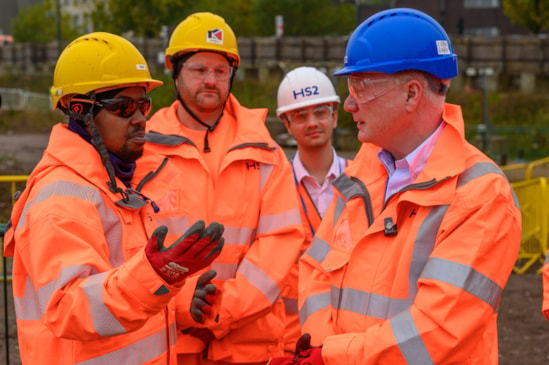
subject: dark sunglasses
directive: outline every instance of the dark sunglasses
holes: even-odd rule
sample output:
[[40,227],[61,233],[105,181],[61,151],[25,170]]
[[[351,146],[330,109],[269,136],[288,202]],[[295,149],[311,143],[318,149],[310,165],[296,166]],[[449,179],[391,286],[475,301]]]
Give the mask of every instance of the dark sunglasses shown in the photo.
[[148,115],[151,109],[152,103],[152,98],[144,98],[136,101],[132,99],[126,98],[121,98],[119,99],[107,99],[96,101],[95,104],[102,108],[107,110],[112,113],[123,118],[128,118],[132,116],[138,108],[144,116]]

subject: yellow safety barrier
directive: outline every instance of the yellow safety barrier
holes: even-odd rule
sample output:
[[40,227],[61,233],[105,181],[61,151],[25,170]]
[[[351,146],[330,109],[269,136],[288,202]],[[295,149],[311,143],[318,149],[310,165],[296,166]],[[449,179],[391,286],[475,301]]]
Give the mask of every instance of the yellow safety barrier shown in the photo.
[[520,203],[520,208],[522,216],[522,235],[518,258],[513,270],[516,274],[523,274],[535,264],[539,263],[543,264],[545,255],[547,251],[549,212],[549,207],[547,187],[547,179],[543,177],[517,182],[511,184]]
[[504,172],[509,182],[517,182],[526,180],[526,175],[528,167],[528,163],[517,163],[513,164],[501,166],[502,171]]
[[549,157],[545,157],[528,163],[526,171],[525,180],[532,179],[539,177],[549,177]]
[[[0,177],[0,184],[9,184],[10,197],[14,198],[13,197],[18,189],[17,184],[18,183],[26,182],[28,178],[28,175],[4,175]],[[0,272],[4,272],[4,266],[7,261],[11,261],[11,258],[5,258],[0,261]],[[7,216],[6,221],[0,224],[1,228],[5,229],[5,223],[7,223],[7,219],[9,218],[9,212],[5,215]],[[6,279],[11,281],[11,275]],[[14,204],[12,199],[10,206],[10,207]],[[2,248],[2,254],[3,252],[3,246]]]

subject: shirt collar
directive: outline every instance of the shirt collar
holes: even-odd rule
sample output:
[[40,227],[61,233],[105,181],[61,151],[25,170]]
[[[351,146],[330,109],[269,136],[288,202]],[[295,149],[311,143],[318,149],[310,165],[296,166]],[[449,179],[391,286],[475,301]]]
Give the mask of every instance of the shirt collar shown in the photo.
[[444,127],[445,122],[441,122],[437,129],[422,143],[413,151],[402,159],[397,161],[394,158],[390,152],[381,148],[378,153],[378,158],[385,168],[390,178],[393,175],[397,167],[401,169],[405,167],[408,171],[410,176],[417,178],[424,167],[432,151],[434,146]]
[[[303,165],[299,157],[299,149],[293,157],[292,162],[293,167],[295,176],[297,181],[301,182],[304,177],[310,176],[312,177]],[[332,147],[333,158],[332,163],[328,172],[326,176],[327,178],[332,177],[338,177],[343,169],[343,166],[340,166],[340,162],[338,157],[334,148]]]

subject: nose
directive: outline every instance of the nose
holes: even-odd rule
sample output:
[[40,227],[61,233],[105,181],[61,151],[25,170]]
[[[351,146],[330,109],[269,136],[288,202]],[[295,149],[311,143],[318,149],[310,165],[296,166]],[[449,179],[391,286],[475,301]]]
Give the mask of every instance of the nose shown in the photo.
[[147,122],[147,118],[144,115],[142,111],[138,108],[137,109],[132,116],[130,120],[132,122],[130,123],[136,125],[143,124],[143,125]]
[[358,110],[358,104],[354,97],[350,94],[349,94],[345,100],[344,105],[344,110],[347,112],[352,113]]
[[204,79],[204,82],[207,84],[214,84],[218,81],[217,80],[215,76],[215,71],[213,70],[208,70],[208,71]]

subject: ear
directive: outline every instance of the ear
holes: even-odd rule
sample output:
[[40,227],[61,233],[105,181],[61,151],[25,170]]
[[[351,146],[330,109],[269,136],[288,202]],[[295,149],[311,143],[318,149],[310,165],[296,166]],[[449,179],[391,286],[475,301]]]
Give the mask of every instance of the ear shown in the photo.
[[423,93],[423,85],[418,80],[412,79],[407,84],[407,92],[405,105],[406,111],[410,112],[414,111],[418,106],[421,100]]
[[290,127],[290,121],[289,123],[288,119],[283,116],[280,116],[281,120],[284,124],[289,135],[293,135],[292,131]]
[[338,123],[338,114],[337,110],[334,110],[333,115],[333,129],[335,129],[337,127]]

